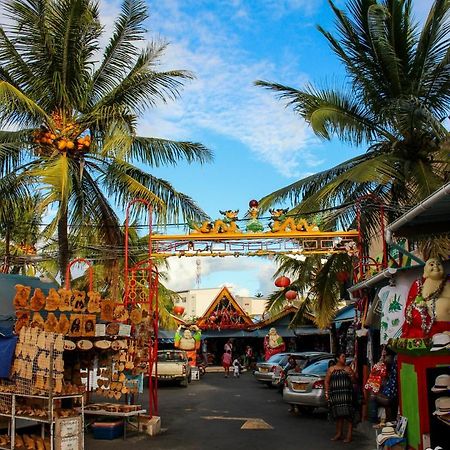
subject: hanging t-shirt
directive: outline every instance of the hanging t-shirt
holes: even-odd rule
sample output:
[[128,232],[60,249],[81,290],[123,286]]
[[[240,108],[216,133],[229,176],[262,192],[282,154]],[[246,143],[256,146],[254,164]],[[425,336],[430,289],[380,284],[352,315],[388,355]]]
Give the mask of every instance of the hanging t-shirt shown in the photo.
[[381,288],[378,294],[381,304],[382,314],[381,312],[380,333],[380,344],[386,344],[390,338],[397,338],[401,336],[402,327],[404,320],[404,315],[408,289],[407,286],[402,284],[397,286],[388,286]]

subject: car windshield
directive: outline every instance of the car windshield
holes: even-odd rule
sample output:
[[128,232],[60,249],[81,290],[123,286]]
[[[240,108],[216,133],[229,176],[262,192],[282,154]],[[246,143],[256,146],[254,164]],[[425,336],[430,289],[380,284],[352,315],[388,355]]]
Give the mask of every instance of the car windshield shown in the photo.
[[303,369],[302,374],[319,375],[325,375],[327,371],[330,359],[325,359],[316,362]]
[[278,364],[284,359],[286,359],[287,362],[288,355],[279,354],[271,356],[267,362],[268,363],[273,363]]
[[179,362],[181,361],[185,361],[186,359],[183,353],[170,351],[166,351],[168,352],[159,352],[158,355],[158,362],[171,361],[175,361]]

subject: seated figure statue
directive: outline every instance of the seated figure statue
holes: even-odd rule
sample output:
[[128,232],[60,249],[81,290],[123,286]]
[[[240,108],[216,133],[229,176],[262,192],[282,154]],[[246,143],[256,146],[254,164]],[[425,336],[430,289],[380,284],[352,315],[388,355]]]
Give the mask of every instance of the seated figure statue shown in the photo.
[[431,258],[425,264],[424,269],[423,278],[416,280],[412,285],[409,292],[405,312],[405,322],[402,329],[402,337],[407,338],[427,338],[437,333],[444,332],[449,330],[450,313],[450,284],[441,262],[435,258]]

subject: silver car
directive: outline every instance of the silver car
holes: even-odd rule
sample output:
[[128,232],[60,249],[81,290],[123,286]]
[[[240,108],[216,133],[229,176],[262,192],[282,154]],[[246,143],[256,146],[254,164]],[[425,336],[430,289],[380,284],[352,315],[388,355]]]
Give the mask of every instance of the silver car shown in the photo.
[[279,367],[280,368],[287,363],[289,353],[279,353],[274,355],[264,362],[260,362],[256,364],[256,369],[253,374],[258,381],[271,385],[275,370]]
[[[325,391],[324,384],[326,373],[330,364],[334,363],[334,358],[326,358],[313,363],[304,369],[299,374],[293,373],[288,373],[283,392],[283,400],[291,405],[296,406],[305,411],[311,411],[316,408],[327,407],[327,401],[325,397]],[[347,365],[353,360],[349,359]]]
[[280,365],[275,368],[272,380],[272,386],[282,389],[286,378],[287,374],[286,372],[293,368],[289,365],[289,359],[294,357],[296,364],[296,371],[300,372],[306,367],[320,359],[330,358],[333,356],[328,353],[316,351],[306,351],[304,352],[297,352],[289,353],[288,358],[285,364],[281,363]]

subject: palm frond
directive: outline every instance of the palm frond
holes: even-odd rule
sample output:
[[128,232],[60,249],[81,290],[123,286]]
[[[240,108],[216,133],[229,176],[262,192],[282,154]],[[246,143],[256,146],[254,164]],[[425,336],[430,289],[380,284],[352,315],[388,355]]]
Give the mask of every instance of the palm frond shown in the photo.
[[119,85],[104,96],[98,102],[93,108],[115,105],[128,107],[133,111],[138,114],[142,113],[148,108],[155,106],[158,101],[165,102],[169,99],[176,99],[183,84],[183,80],[192,79],[193,75],[187,71],[177,71],[157,72],[152,69],[155,60],[161,53],[164,47],[153,42],[148,48],[142,51],[133,67]]
[[118,85],[129,68],[132,61],[138,54],[138,48],[135,43],[142,40],[145,32],[144,23],[148,16],[146,3],[142,0],[127,0],[122,3],[121,12],[115,22],[114,32],[105,50],[103,60],[101,64],[92,77],[92,100],[95,101],[104,96]]
[[134,137],[127,155],[123,155],[132,160],[147,164],[153,167],[158,167],[164,165],[174,165],[181,160],[185,160],[189,163],[197,162],[202,163],[206,163],[212,161],[213,157],[212,152],[200,143],[171,141],[166,139],[143,137]]
[[21,92],[19,89],[4,81],[0,81],[0,122],[5,126],[30,126],[39,124],[43,122],[52,123],[51,119],[43,109],[29,97]]
[[207,216],[195,203],[191,198],[177,191],[166,181],[155,177],[143,171],[124,161],[114,160],[116,161],[109,163],[103,173],[102,181],[108,194],[112,197],[120,204],[124,205],[134,198],[142,198],[148,200],[154,207],[159,221],[163,223],[167,221],[177,221],[181,216],[184,221],[188,218],[195,220],[206,220]]

